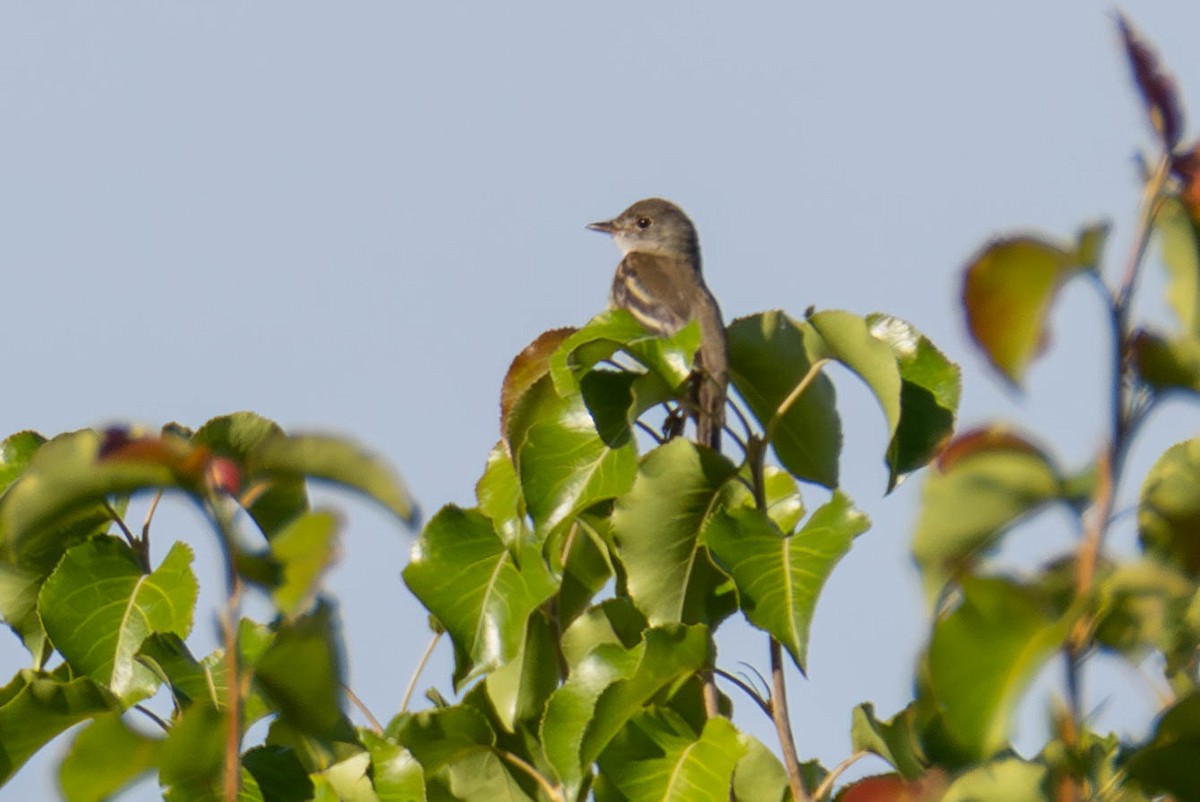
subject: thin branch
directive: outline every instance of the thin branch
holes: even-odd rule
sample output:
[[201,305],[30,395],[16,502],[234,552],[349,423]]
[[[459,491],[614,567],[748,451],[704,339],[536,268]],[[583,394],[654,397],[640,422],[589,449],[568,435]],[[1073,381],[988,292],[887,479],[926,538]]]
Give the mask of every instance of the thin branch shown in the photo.
[[843,772],[844,773],[854,763],[870,754],[867,750],[861,750],[848,757],[832,769],[813,793],[813,800],[819,802],[827,797],[832,790],[834,784]]
[[383,728],[381,724],[361,699],[351,689],[348,685],[341,683],[342,688],[353,705],[365,716],[375,733],[381,735],[383,734]]
[[794,802],[810,802],[811,798],[806,791],[801,773],[793,735],[790,727],[781,644],[776,638],[770,637],[770,656],[772,680],[772,716],[780,743],[786,769]]
[[140,552],[140,548],[137,537],[131,531],[126,524],[121,516],[112,505],[107,498],[104,501],[104,506],[110,517],[117,525],[122,532],[131,548]]
[[762,697],[756,689],[744,680],[724,670],[714,666],[712,670],[714,674],[731,682],[749,696],[755,703],[768,717],[772,717],[772,707],[770,701]]
[[639,418],[634,421],[635,425],[640,428],[660,445],[664,443],[665,441],[654,429],[646,424]]
[[732,407],[744,431],[744,438],[747,439],[752,435],[754,430],[745,414],[738,403],[727,393],[726,396],[727,406]]
[[522,771],[535,781],[546,795],[554,802],[565,802],[561,788],[554,786],[534,767],[520,757],[505,750],[497,749],[497,753],[503,759]]
[[441,637],[442,633],[435,633],[423,653],[402,697],[400,708],[401,713],[406,712],[417,682],[419,677],[431,656],[434,649]]
[[212,493],[205,505],[219,537],[226,576],[226,598],[224,608],[220,617],[228,688],[226,732],[223,778],[223,795],[226,802],[236,802],[239,796],[241,771],[240,756],[242,709],[241,699],[246,684],[240,670],[238,632],[240,613],[240,601],[243,588],[236,565],[235,540],[232,521],[226,513],[222,498]]
[[134,709],[146,716],[165,732],[169,733],[171,729],[170,725],[163,719],[148,708],[141,704],[135,704]]

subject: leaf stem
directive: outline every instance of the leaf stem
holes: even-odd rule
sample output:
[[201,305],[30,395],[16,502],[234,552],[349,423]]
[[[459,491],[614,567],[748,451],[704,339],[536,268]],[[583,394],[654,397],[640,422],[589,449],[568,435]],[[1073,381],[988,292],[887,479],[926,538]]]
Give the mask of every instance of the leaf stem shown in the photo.
[[773,716],[771,703],[760,695],[757,690],[748,683],[740,678],[724,670],[714,666],[712,670],[714,674],[731,682],[749,696],[760,709],[769,717]]
[[561,789],[551,784],[539,771],[526,761],[514,754],[505,750],[497,749],[499,756],[507,762],[516,767],[533,779],[547,796],[554,802],[565,802]]
[[223,499],[214,491],[207,497],[205,505],[219,537],[226,575],[226,600],[221,617],[225,666],[227,675],[226,726],[223,778],[223,794],[225,802],[237,802],[240,790],[240,756],[243,682],[240,670],[238,628],[240,616],[240,601],[243,589],[235,558],[235,541],[232,522],[223,506]]
[[813,793],[813,799],[819,802],[827,797],[830,793],[836,780],[854,763],[870,754],[867,750],[861,750],[852,754],[832,769]]

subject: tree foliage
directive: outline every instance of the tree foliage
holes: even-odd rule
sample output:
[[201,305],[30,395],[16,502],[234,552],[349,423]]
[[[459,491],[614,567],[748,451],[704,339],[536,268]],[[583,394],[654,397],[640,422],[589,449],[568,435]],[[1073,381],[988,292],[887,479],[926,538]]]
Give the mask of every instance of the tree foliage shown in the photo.
[[[1105,278],[1107,226],[1087,226],[1071,242],[1016,235],[987,242],[963,269],[962,302],[968,329],[991,366],[1015,387],[1044,349],[1057,295],[1067,282],[1088,280],[1102,291],[1111,338],[1110,430],[1093,463],[1073,469],[1058,464],[1050,447],[1016,427],[985,424],[955,435],[960,370],[910,323],[882,313],[768,311],[736,320],[727,327],[735,408],[722,454],[666,434],[686,411],[698,328],[655,338],[625,312],[607,311],[580,328],[545,332],[515,358],[501,389],[501,430],[476,486],[475,507],[443,506],[422,527],[402,578],[454,652],[453,701],[433,692],[422,710],[405,701],[386,724],[357,724],[347,705],[335,607],[320,584],[337,551],[341,521],[308,503],[307,481],[324,480],[376,500],[403,526],[416,526],[416,508],[393,470],[350,441],[293,434],[250,412],[218,417],[195,430],[17,433],[0,443],[0,616],[30,652],[30,662],[0,692],[0,784],[52,738],[81,723],[60,772],[62,795],[73,802],[103,800],[150,771],[169,800],[795,800],[829,799],[853,759],[874,753],[893,770],[841,786],[840,800],[941,800],[1200,799],[1194,764],[1200,757],[1200,545],[1200,437],[1168,448],[1143,479],[1137,517],[1141,554],[1121,561],[1104,548],[1127,453],[1143,419],[1165,398],[1200,394],[1200,149],[1183,147],[1184,115],[1172,81],[1150,48],[1123,18],[1119,30],[1156,137],[1130,256],[1117,280]],[[885,490],[932,462],[912,540],[932,619],[908,707],[884,719],[868,701],[848,713],[854,753],[832,770],[795,753],[783,674],[806,669],[810,628],[823,585],[870,523],[839,486],[842,423],[828,366],[836,364],[874,395],[886,427],[877,451],[888,472]],[[1084,661],[1100,650],[1140,664],[1156,654],[1173,695],[1145,743],[1091,730],[1080,691]],[[153,512],[164,493],[187,499],[201,512],[224,555],[224,577],[196,577],[188,542],[176,542],[151,563]],[[1076,547],[1016,577],[990,556],[1031,514],[1057,506],[1079,522]],[[1037,755],[1021,757],[1011,748],[1011,721],[1034,676],[1053,659],[1067,666],[1052,735]],[[762,691],[725,671],[713,634],[740,616],[770,644],[769,687]],[[1132,319],[1132,290],[1157,237],[1177,326]],[[198,655],[190,644],[199,581],[224,582],[221,649]],[[770,746],[737,729],[728,717],[735,703],[753,705],[774,722],[779,742]],[[270,600],[271,620],[253,621],[240,608],[247,592]],[[140,531],[127,523],[133,499],[150,504]],[[259,721],[270,721],[257,743],[246,734]]]

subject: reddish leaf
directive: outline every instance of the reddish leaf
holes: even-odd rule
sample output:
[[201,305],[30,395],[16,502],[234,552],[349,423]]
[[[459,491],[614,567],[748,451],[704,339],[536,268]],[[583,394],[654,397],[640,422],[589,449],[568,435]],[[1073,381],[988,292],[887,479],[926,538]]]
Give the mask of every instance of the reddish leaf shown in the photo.
[[1021,452],[1036,455],[1048,460],[1045,452],[1021,436],[1009,429],[998,426],[975,428],[963,433],[946,446],[938,458],[936,466],[941,472],[949,471],[954,465],[966,457],[982,452],[1005,451]]
[[1184,114],[1174,79],[1164,71],[1156,53],[1140,34],[1123,15],[1117,14],[1117,24],[1138,90],[1146,106],[1151,124],[1158,135],[1166,152],[1172,152],[1182,136],[1184,125]]
[[1079,251],[1068,250],[1039,238],[1024,236],[995,240],[987,244],[968,264],[965,272],[962,296],[970,334],[997,370],[1013,384],[1019,383],[1027,367],[1044,348],[1048,340],[1047,315],[1059,289],[1067,278],[1094,265],[1085,264]]
[[577,329],[569,327],[545,331],[515,357],[508,370],[502,385],[501,400],[501,430],[504,441],[508,445],[508,425],[511,414],[515,405],[538,380],[549,372],[551,354]]
[[949,784],[945,772],[934,768],[919,779],[913,780],[906,780],[898,774],[881,775],[865,778],[841,790],[836,797],[837,802],[936,802],[942,798]]

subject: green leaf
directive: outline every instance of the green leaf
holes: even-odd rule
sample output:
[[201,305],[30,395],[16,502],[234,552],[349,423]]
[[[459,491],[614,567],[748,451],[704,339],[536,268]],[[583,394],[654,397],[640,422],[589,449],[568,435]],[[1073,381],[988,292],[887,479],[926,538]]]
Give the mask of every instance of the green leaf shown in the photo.
[[1098,609],[1095,624],[1095,638],[1098,643],[1128,656],[1133,662],[1139,663],[1152,648],[1167,657],[1168,673],[1183,667],[1190,659],[1200,632],[1194,631],[1187,621],[1188,610],[1196,591],[1193,581],[1171,564],[1152,559],[1143,559],[1115,564],[1111,571],[1102,573],[1097,580]]
[[744,752],[734,768],[733,783],[734,796],[737,802],[786,802],[790,797],[790,787],[786,770],[778,758],[760,740],[742,732],[738,737]]
[[426,776],[447,764],[483,748],[491,748],[495,743],[496,736],[484,715],[473,707],[464,705],[441,707],[415,713],[402,713],[387,726],[386,735],[398,744],[408,749],[424,769]]
[[108,496],[132,493],[141,489],[175,487],[178,480],[172,469],[159,460],[99,460],[100,437],[95,431],[84,430],[57,436],[43,445],[32,457],[22,477],[0,499],[0,559],[49,572],[67,548],[80,538],[80,527],[87,533],[106,529],[112,518],[103,505]]
[[649,452],[640,465],[631,490],[617,500],[612,520],[618,556],[624,567],[629,595],[651,624],[717,622],[731,612],[728,598],[720,595],[726,580],[713,566],[699,539],[700,530],[711,510],[719,489],[734,476],[735,467],[723,456],[678,437]]
[[887,722],[877,720],[872,703],[864,703],[855,708],[852,715],[851,739],[853,751],[869,751],[882,758],[894,767],[908,780],[917,780],[925,771],[921,758],[921,749],[915,726],[915,706],[911,705]]
[[586,512],[576,517],[567,537],[564,547],[567,551],[561,568],[562,584],[557,601],[559,626],[569,625],[588,605],[593,597],[608,584],[614,573],[607,543],[598,528],[610,523],[611,518],[599,516]]
[[7,685],[0,689],[0,784],[5,782],[37,751],[56,736],[79,722],[99,714],[117,710],[117,703],[106,690],[89,678],[83,677],[68,681],[61,676],[66,672],[58,671],[53,674],[23,669]]
[[[412,557],[403,574],[406,584],[448,632],[458,648],[470,658],[475,672],[489,671],[514,659],[521,649],[529,615],[558,589],[536,548],[525,549],[518,563],[495,533],[490,521],[477,511],[448,506],[438,512],[428,523],[414,547]],[[459,676],[457,682],[462,683],[467,677]]]
[[23,431],[8,436],[0,445],[0,493],[6,490],[21,476],[37,451],[47,440],[37,432],[29,431]]
[[1200,758],[1200,692],[1196,692],[1177,701],[1160,716],[1150,741],[1129,754],[1126,768],[1130,777],[1152,792],[1166,792],[1181,800],[1194,800],[1200,798],[1200,775],[1194,770]]
[[[819,357],[834,359],[859,376],[873,393],[885,415],[889,440],[896,434],[901,412],[901,378],[896,358],[890,345],[872,335],[864,318],[844,311],[831,310],[816,313],[810,316],[807,322],[820,336],[821,343]],[[810,356],[818,355],[810,351]]]
[[596,799],[659,800],[677,802],[728,802],[735,764],[746,751],[737,731],[728,719],[717,717],[707,720],[698,738],[683,720],[663,710],[646,712],[633,719],[620,739],[616,739],[599,759],[601,770],[596,787]]
[[936,348],[930,340],[905,321],[879,312],[866,317],[872,335],[890,345],[898,365],[902,382],[900,398],[900,420],[887,450],[887,462],[889,469],[889,491],[895,487],[904,475],[926,465],[935,457],[952,435],[961,392],[961,370]]
[[274,639],[255,664],[255,681],[275,703],[280,715],[300,731],[319,738],[330,738],[343,719],[341,708],[343,675],[337,624],[330,604],[322,600],[312,612],[294,621],[281,625]]
[[[283,430],[274,422],[249,412],[242,412],[215,418],[205,423],[193,436],[193,441],[231,459],[244,466],[253,452],[265,442],[283,436]],[[303,476],[247,477],[248,481],[263,481],[265,487],[251,496],[252,500],[245,508],[265,535],[271,537],[295,517],[308,511],[308,499]]]
[[931,599],[940,592],[949,578],[969,564],[976,555],[993,546],[1011,526],[1059,497],[1062,489],[1059,472],[1047,454],[1020,435],[1001,428],[971,431],[956,439],[944,452],[935,471],[930,472],[923,489],[921,507],[913,539],[913,553],[922,571],[927,594]]
[[1160,238],[1162,258],[1168,270],[1167,300],[1185,332],[1193,337],[1200,336],[1200,237],[1195,224],[1182,202],[1174,198],[1161,201],[1153,224]]
[[270,554],[282,568],[282,582],[270,592],[276,607],[287,619],[294,617],[309,607],[318,590],[321,577],[336,560],[337,554],[339,520],[333,512],[322,510],[303,514],[294,519],[270,540]]
[[1181,390],[1191,393],[1200,393],[1200,341],[1188,335],[1168,339],[1148,331],[1140,330],[1134,334],[1130,344],[1130,348],[1139,377],[1144,383],[1157,390]]
[[1139,538],[1145,550],[1177,565],[1193,577],[1200,575],[1200,538],[1196,537],[1200,529],[1200,436],[1174,445],[1161,455],[1147,474],[1141,489],[1138,511]]
[[289,480],[312,479],[325,480],[359,492],[381,504],[409,525],[416,523],[418,512],[400,479],[386,462],[361,450],[356,444],[339,437],[319,435],[289,436],[277,433],[258,441],[247,456],[247,474],[251,480],[265,478]]
[[565,399],[547,394],[536,408],[530,410],[531,421],[517,456],[518,473],[529,513],[539,533],[547,533],[576,514],[600,501],[618,496],[628,488],[636,472],[636,447],[632,439],[615,448],[609,446],[598,434],[591,416],[578,394]]
[[1052,797],[1046,792],[1047,772],[1046,766],[1013,758],[1002,758],[970,770],[956,778],[941,798],[941,802],[978,802],[983,799],[989,802],[1051,802]]
[[39,616],[37,612],[37,598],[46,576],[39,571],[31,570],[0,561],[0,617],[18,636],[34,658],[34,668],[41,668],[52,652]]
[[312,777],[317,791],[315,799],[319,801],[327,798],[332,802],[377,802],[379,798],[375,793],[371,783],[369,754],[364,752],[353,755],[332,765]]
[[224,759],[225,737],[225,720],[221,713],[208,705],[196,704],[186,710],[181,718],[175,723],[162,746],[159,779],[166,792],[164,796],[170,800],[212,799],[219,792]]
[[671,626],[647,629],[642,641],[629,650],[615,644],[602,644],[572,668],[570,675],[553,695],[547,705],[540,732],[547,759],[572,796],[579,790],[590,766],[617,732],[660,690],[690,676],[708,663],[710,646],[708,632],[704,626]]
[[146,772],[157,767],[163,740],[150,738],[127,727],[119,714],[114,713],[97,717],[77,734],[59,769],[59,785],[66,802],[102,802]]
[[515,467],[503,443],[499,441],[489,453],[485,472],[475,486],[480,511],[490,519],[497,534],[508,549],[516,548],[526,529],[524,503]]
[[519,722],[535,719],[540,715],[545,703],[558,684],[557,656],[554,635],[545,616],[536,612],[529,619],[527,635],[517,656],[511,661],[488,674],[485,681],[486,690],[498,717],[508,731],[513,731]]
[[929,684],[941,710],[946,729],[959,747],[979,761],[993,755],[1007,744],[1011,719],[1026,687],[1047,659],[1060,647],[1069,630],[1071,616],[1056,618],[1048,604],[1031,588],[1001,579],[963,578],[962,583],[963,598],[958,607],[935,623],[929,650]]
[[264,744],[250,749],[242,755],[242,765],[254,778],[264,798],[276,802],[304,802],[311,799],[314,791],[313,784],[293,749],[285,747]]
[[626,596],[610,598],[591,608],[576,618],[563,633],[560,642],[560,648],[567,663],[573,671],[595,649],[604,644],[612,644],[624,648],[631,648],[639,642],[648,624],[645,618]]
[[[801,326],[778,310],[735,320],[728,328],[728,345],[732,383],[765,430],[781,405],[809,372],[815,361],[809,349],[820,349],[819,336],[810,326]],[[837,485],[841,435],[840,421],[836,412],[834,386],[824,374],[819,374],[777,424],[771,444],[782,465],[798,478],[832,488]]]
[[381,802],[425,802],[426,796],[423,768],[408,750],[368,730],[360,730],[359,735],[361,741],[370,754],[374,789]]
[[1015,385],[1020,383],[1028,366],[1044,348],[1049,338],[1048,321],[1049,311],[1062,285],[1071,277],[1090,266],[1079,262],[1079,253],[1039,238],[1026,236],[993,240],[971,259],[965,270],[963,288],[963,303],[970,335],[999,373]]
[[495,753],[487,750],[477,749],[463,756],[439,770],[439,779],[443,779],[453,800],[496,800],[500,802],[533,802],[533,798],[528,795],[514,777],[507,763]]
[[114,538],[100,537],[71,548],[42,588],[37,606],[48,636],[76,673],[95,679],[128,705],[148,696],[157,688],[157,678],[135,658],[145,639],[153,633],[172,633],[184,639],[190,631],[198,586],[190,567],[192,552],[186,544],[177,541],[154,573],[144,574],[136,556],[125,544]]
[[578,391],[580,379],[599,362],[610,359],[616,351],[623,350],[677,393],[681,394],[691,373],[693,357],[700,344],[699,326],[693,322],[670,337],[660,337],[651,333],[626,310],[608,310],[571,335],[551,357],[551,373],[558,394],[566,396]]
[[749,621],[781,642],[801,670],[805,668],[809,629],[819,593],[834,566],[849,549],[854,538],[870,527],[866,516],[853,508],[847,496],[836,490],[831,501],[819,508],[796,535],[785,536],[762,513],[745,508],[719,511],[711,520],[705,531],[704,539],[717,562],[733,579],[738,591],[741,607]]

